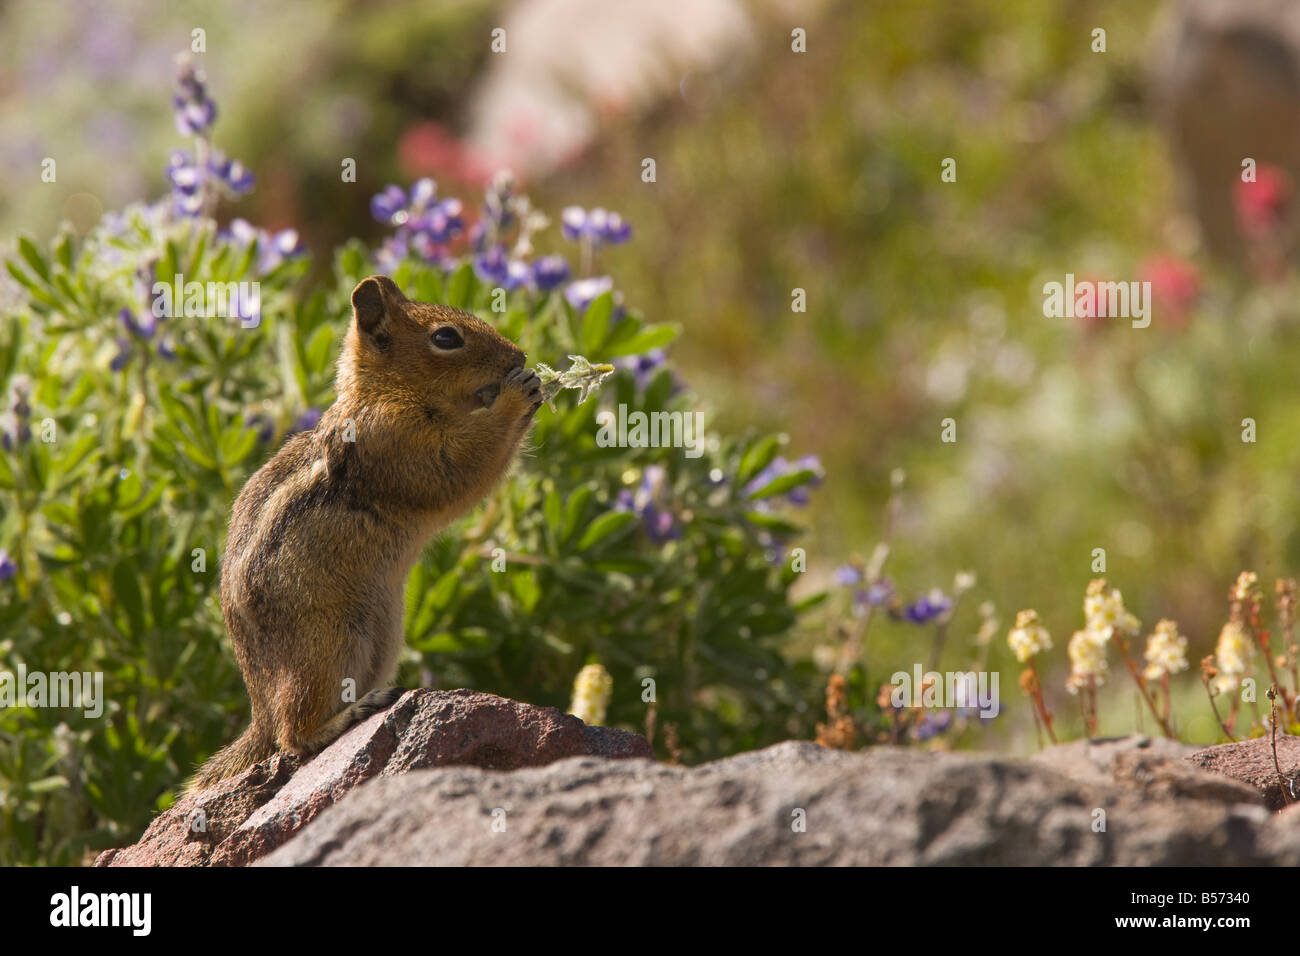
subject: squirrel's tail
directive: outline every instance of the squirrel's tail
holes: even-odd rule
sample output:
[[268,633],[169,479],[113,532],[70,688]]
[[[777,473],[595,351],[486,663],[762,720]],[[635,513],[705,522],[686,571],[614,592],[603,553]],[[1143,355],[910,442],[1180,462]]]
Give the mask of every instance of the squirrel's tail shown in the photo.
[[236,740],[213,755],[185,785],[184,794],[200,791],[226,778],[237,775],[255,764],[272,756],[278,749],[272,734],[253,722]]

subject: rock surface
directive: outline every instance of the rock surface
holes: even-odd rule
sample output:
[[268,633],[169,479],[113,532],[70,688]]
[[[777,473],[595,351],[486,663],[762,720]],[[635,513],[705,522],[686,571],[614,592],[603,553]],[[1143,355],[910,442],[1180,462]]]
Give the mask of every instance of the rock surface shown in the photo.
[[1252,788],[1199,771],[1184,759],[1186,748],[1139,736],[1066,745],[1027,761],[979,754],[937,753],[883,747],[850,754],[792,741],[694,768],[580,757],[507,774],[459,767],[427,770],[376,779],[355,790],[258,865],[787,865],[964,864],[1300,865],[1300,814],[1271,815]]
[[641,736],[610,728],[590,727],[554,708],[537,707],[470,690],[407,692],[393,707],[354,726],[328,748],[305,764],[291,755],[279,754],[239,775],[182,799],[156,818],[136,845],[102,852],[95,866],[166,866],[245,865],[281,845],[324,810],[362,782],[374,777],[401,774],[421,768],[465,765],[499,771],[541,766],[570,756],[588,755],[606,758],[653,757],[649,744]]
[[[1279,811],[1298,802],[1295,794],[1300,794],[1300,738],[1284,735],[1276,740],[1277,761],[1275,765],[1272,741],[1264,737],[1214,746],[1198,750],[1186,756],[1186,761],[1198,768],[1239,781],[1253,788],[1262,796],[1267,807],[1272,810]],[[1285,787],[1278,774],[1279,768],[1286,782]]]

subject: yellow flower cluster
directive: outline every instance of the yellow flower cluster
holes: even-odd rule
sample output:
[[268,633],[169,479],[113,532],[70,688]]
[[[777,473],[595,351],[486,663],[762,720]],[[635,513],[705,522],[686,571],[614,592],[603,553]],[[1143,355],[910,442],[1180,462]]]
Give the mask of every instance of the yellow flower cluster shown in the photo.
[[570,712],[588,725],[593,726],[603,725],[613,686],[613,678],[601,664],[590,664],[582,667],[575,680]]
[[1183,671],[1188,667],[1186,653],[1187,639],[1179,633],[1175,621],[1163,618],[1149,637],[1145,655],[1147,666],[1144,670],[1144,677],[1149,680],[1158,680],[1165,676]]
[[1008,644],[1019,662],[1024,663],[1036,654],[1053,646],[1048,632],[1042,625],[1036,612],[1030,608],[1019,612],[1017,616],[1015,626],[1008,635]]
[[1215,651],[1216,663],[1219,671],[1218,684],[1219,690],[1226,693],[1233,690],[1250,667],[1253,649],[1250,638],[1242,624],[1235,620],[1230,620],[1222,629]]
[[1106,580],[1099,578],[1090,582],[1085,595],[1084,612],[1087,629],[1104,633],[1102,640],[1108,640],[1116,631],[1127,638],[1136,637],[1140,631],[1141,622],[1125,608],[1121,593],[1118,589],[1108,588]]
[[1106,655],[1106,646],[1110,630],[1102,631],[1091,628],[1086,628],[1075,632],[1068,644],[1067,649],[1071,664],[1071,673],[1066,685],[1070,693],[1075,693],[1082,687],[1102,685],[1108,666]]

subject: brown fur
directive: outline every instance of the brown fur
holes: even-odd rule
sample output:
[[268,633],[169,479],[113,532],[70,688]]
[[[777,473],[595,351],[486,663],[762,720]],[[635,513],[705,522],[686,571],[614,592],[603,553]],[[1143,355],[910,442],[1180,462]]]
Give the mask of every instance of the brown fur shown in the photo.
[[[252,704],[252,726],[199,770],[187,789],[196,790],[243,771],[281,748],[302,755],[321,749],[360,718],[391,704],[401,690],[389,688],[402,644],[403,587],[410,570],[430,537],[485,496],[508,469],[542,399],[537,375],[523,368],[526,356],[485,321],[450,307],[408,301],[388,276],[371,276],[352,292],[354,315],[337,369],[337,398],[313,431],[296,434],[244,487],[232,511],[221,577],[222,610]],[[445,326],[458,330],[464,346],[447,352],[434,346],[431,335]],[[343,702],[344,679],[355,680],[356,703]],[[349,422],[354,423],[355,441],[346,441]]]

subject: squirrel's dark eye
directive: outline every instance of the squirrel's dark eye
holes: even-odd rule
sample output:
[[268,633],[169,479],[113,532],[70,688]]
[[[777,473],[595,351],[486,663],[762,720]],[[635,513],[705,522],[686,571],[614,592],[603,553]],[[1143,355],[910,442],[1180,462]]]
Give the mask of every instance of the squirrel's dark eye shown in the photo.
[[431,337],[434,345],[441,350],[453,350],[462,347],[464,342],[460,334],[456,329],[449,327],[443,327],[434,332]]

